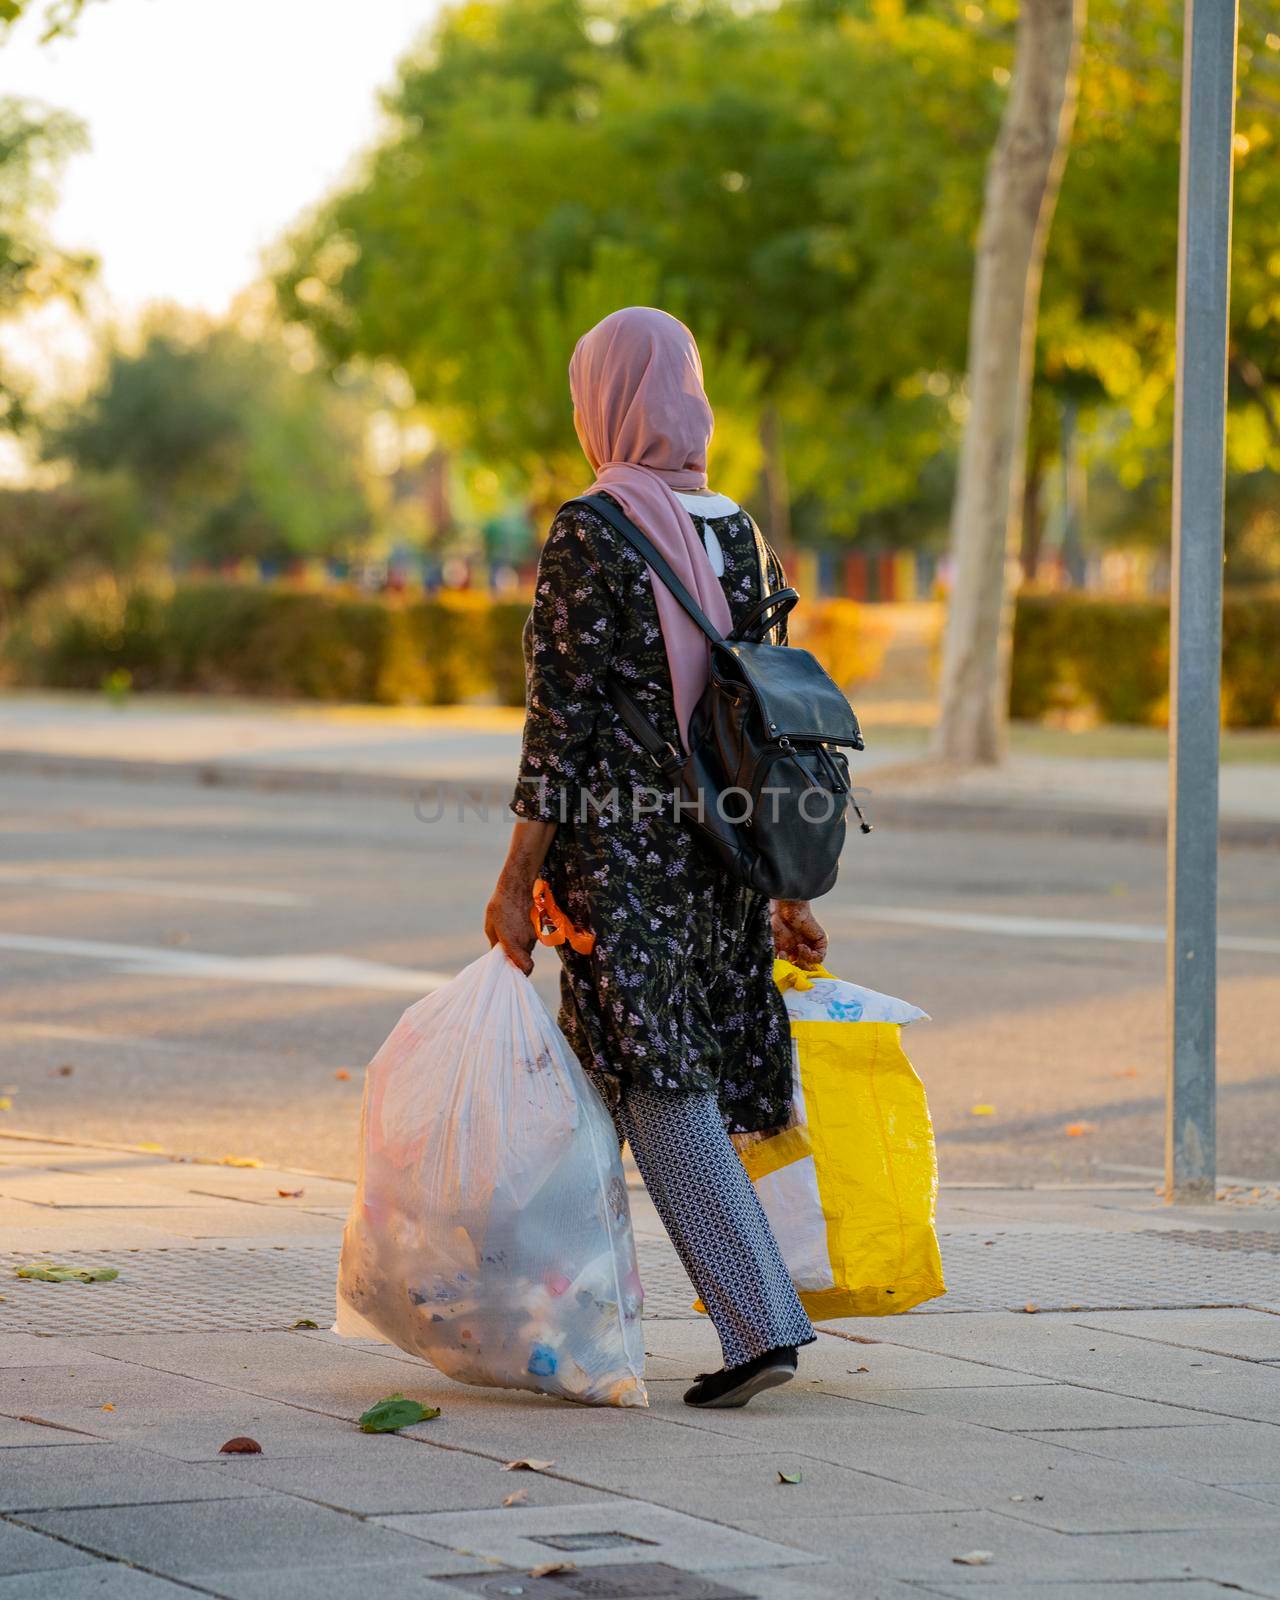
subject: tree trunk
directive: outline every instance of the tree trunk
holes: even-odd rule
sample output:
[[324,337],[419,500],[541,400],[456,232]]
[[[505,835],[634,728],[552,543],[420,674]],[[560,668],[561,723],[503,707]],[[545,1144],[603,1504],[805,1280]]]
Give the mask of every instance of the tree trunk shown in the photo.
[[781,420],[775,408],[767,404],[761,416],[759,433],[763,456],[763,474],[767,511],[769,543],[785,567],[792,553],[791,507]]
[[1043,540],[1044,521],[1043,500],[1043,458],[1041,452],[1033,452],[1028,461],[1022,497],[1021,526],[1021,576],[1024,583],[1033,583],[1037,577]]
[[1018,19],[1012,88],[987,172],[970,313],[969,401],[951,524],[953,574],[943,659],[940,712],[933,750],[944,759],[968,764],[997,762],[1004,755],[1013,577],[1018,549],[1036,322],[1044,256],[1075,109],[1077,56],[1086,0],[1022,0]]

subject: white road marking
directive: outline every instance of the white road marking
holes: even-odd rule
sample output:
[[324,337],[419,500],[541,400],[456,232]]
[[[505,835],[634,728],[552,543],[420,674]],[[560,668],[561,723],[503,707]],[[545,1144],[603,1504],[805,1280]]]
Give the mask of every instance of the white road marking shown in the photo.
[[160,898],[191,900],[266,907],[294,908],[310,904],[308,899],[293,892],[129,877],[101,876],[52,872],[44,873],[12,868],[0,868],[0,883],[30,884],[87,892],[143,894]]
[[[833,914],[831,920],[845,928],[862,921],[887,923],[1024,938],[1061,938],[1164,945],[1167,937],[1163,924],[1142,924],[960,912],[922,908],[859,906],[856,911]],[[1219,933],[1218,948],[1222,950],[1280,956],[1280,938]]]
[[269,956],[235,956],[95,941],[0,933],[0,950],[51,956],[74,956],[111,963],[117,970],[136,975],[221,979],[250,984],[282,984],[376,990],[422,995],[451,981],[453,974],[409,969],[336,954]]

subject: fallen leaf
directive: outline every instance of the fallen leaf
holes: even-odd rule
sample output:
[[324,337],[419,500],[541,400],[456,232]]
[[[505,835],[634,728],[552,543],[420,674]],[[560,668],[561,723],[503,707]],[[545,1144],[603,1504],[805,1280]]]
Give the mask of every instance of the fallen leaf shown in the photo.
[[230,1439],[220,1447],[219,1453],[255,1455],[263,1453],[261,1445],[255,1440],[247,1436],[237,1436]]
[[154,1142],[144,1142],[135,1147],[139,1150],[150,1153],[159,1153],[163,1151],[163,1146]]
[[982,1103],[971,1107],[971,1115],[978,1116],[993,1116],[997,1110],[993,1105]]
[[113,1412],[115,1408],[114,1404],[110,1403],[105,1403],[99,1408],[104,1412]]
[[529,1570],[528,1577],[537,1578],[563,1573],[572,1573],[578,1570],[575,1563],[561,1560],[544,1563]]
[[1037,1314],[1040,1309],[1038,1305],[1032,1302],[1029,1302],[1022,1308],[1025,1314]]
[[349,1081],[351,1077],[350,1071],[344,1068],[340,1068],[335,1071],[334,1076],[337,1081]]
[[369,1433],[386,1433],[439,1417],[439,1408],[424,1406],[397,1393],[377,1403],[359,1418],[359,1425],[362,1431]]
[[73,1075],[75,1068],[73,1064],[65,1063],[58,1066],[57,1071],[57,1075],[63,1077],[69,1077]]
[[953,1564],[959,1564],[969,1566],[980,1566],[990,1564],[995,1559],[991,1551],[974,1550],[961,1555],[953,1556],[952,1560]]
[[1082,1137],[1097,1131],[1097,1124],[1085,1121],[1068,1123],[1063,1130],[1068,1137]]
[[520,1489],[505,1497],[502,1502],[502,1507],[509,1507],[521,1504],[526,1503],[528,1499],[528,1490]]
[[300,1188],[295,1190],[284,1189],[278,1188],[276,1192],[279,1198],[296,1198],[301,1197],[304,1193],[304,1189]]
[[848,1369],[851,1374],[855,1374],[868,1373],[870,1370],[869,1366],[865,1365],[861,1365],[854,1369]]
[[506,1462],[502,1466],[503,1471],[531,1471],[538,1472],[548,1470],[556,1464],[553,1460],[543,1460],[532,1458],[522,1458]]
[[778,1480],[780,1484],[794,1485],[802,1483],[802,1473],[798,1471],[793,1473],[778,1471]]
[[55,1263],[51,1261],[38,1261],[15,1267],[13,1271],[17,1278],[48,1282],[108,1282],[119,1277],[118,1269],[107,1267],[74,1267]]
[[318,1325],[313,1319],[303,1318],[295,1322],[292,1326],[295,1329],[318,1330]]
[[263,1162],[258,1158],[229,1155],[222,1157],[219,1164],[237,1168],[259,1168],[263,1167]]
[[11,1099],[6,1096],[0,1096],[0,1111],[7,1111],[11,1109],[12,1103]]

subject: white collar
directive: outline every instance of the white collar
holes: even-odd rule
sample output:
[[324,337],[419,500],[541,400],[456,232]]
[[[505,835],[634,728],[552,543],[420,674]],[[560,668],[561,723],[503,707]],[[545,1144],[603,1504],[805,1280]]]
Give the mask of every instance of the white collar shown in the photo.
[[740,508],[736,502],[721,494],[698,494],[675,491],[676,497],[685,509],[703,518],[720,518],[737,512]]

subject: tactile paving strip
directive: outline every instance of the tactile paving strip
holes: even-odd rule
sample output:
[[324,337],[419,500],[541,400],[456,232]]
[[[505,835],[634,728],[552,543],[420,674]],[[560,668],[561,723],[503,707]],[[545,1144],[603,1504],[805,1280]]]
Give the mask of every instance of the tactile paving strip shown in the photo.
[[[949,1294],[919,1310],[940,1313],[1020,1309],[1031,1303],[1043,1311],[1280,1304],[1280,1261],[1273,1235],[1209,1230],[1213,1243],[1182,1230],[1148,1230],[1132,1234],[1040,1229],[982,1234],[967,1230],[941,1233]],[[30,1252],[9,1254],[0,1313],[0,1331],[48,1334],[284,1330],[306,1317],[327,1328],[332,1318],[336,1245],[306,1244],[293,1246],[174,1247],[121,1252],[73,1251],[60,1253],[60,1262],[117,1266],[121,1276],[111,1283],[44,1283],[13,1278],[10,1268],[39,1257]],[[693,1291],[675,1254],[659,1241],[643,1240],[639,1250],[646,1295],[645,1316],[655,1320],[694,1320]]]

